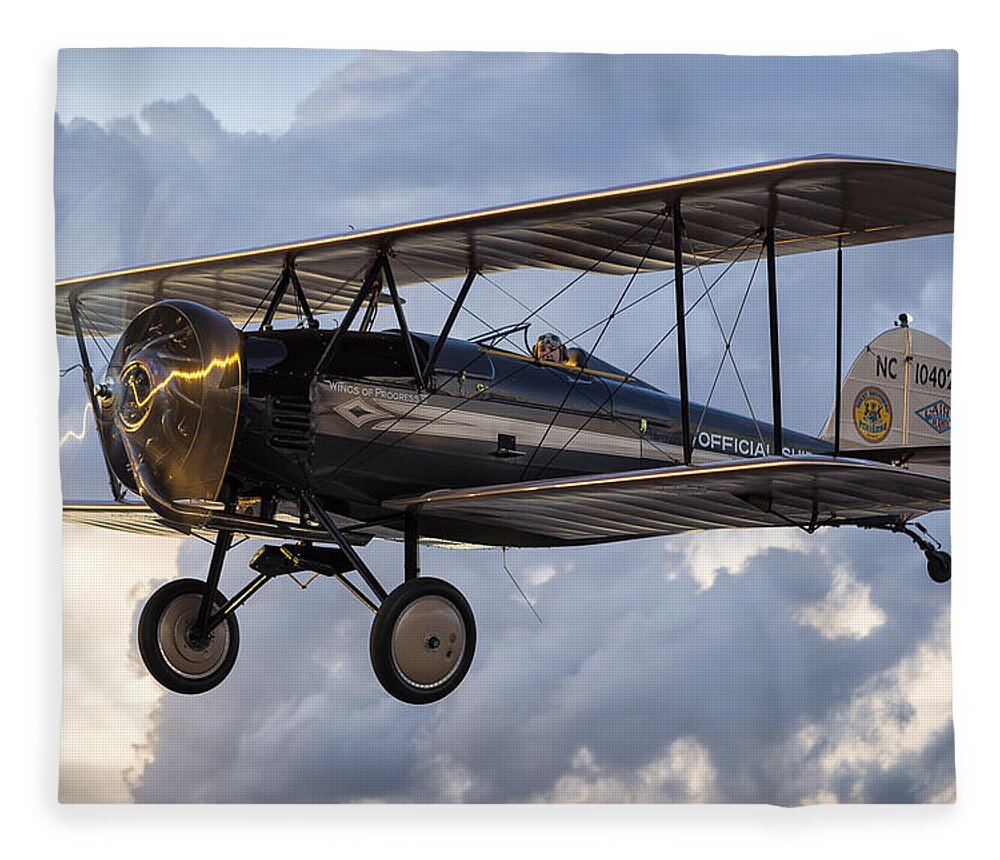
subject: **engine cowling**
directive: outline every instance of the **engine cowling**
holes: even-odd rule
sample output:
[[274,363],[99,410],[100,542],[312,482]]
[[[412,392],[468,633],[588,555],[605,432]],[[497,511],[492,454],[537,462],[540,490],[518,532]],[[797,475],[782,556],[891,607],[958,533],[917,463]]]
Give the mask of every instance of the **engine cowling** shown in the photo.
[[226,316],[194,302],[169,300],[147,307],[129,324],[115,348],[104,382],[95,388],[99,426],[112,469],[123,484],[152,502],[213,501],[219,497],[234,442],[239,410],[242,374],[241,336]]

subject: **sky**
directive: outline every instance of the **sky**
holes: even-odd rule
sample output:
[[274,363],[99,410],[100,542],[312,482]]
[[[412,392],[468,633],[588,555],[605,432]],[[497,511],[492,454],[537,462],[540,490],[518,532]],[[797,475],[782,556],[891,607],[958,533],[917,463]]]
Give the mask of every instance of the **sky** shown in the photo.
[[[199,698],[167,695],[141,670],[133,630],[144,598],[173,576],[204,576],[210,548],[196,542],[119,535],[64,526],[64,686],[61,797],[66,800],[337,802],[729,801],[778,803],[948,801],[955,797],[948,587],[930,583],[920,554],[906,540],[869,532],[724,531],[579,550],[509,552],[508,563],[544,621],[540,626],[504,573],[500,551],[423,550],[423,569],[459,585],[476,611],[480,646],[470,674],[455,694],[427,709],[402,705],[381,691],[367,663],[367,611],[326,581],[300,592],[287,582],[273,582],[241,611],[241,656],[225,685]],[[55,160],[57,270],[60,277],[379,225],[506,202],[788,157],[828,152],[955,166],[957,59],[951,52],[831,58],[170,50],[153,52],[76,50],[60,53]],[[951,341],[951,237],[848,251],[845,355],[852,356],[906,310],[924,330]],[[781,258],[783,368],[787,426],[817,433],[832,405],[833,254]],[[63,378],[60,400],[64,497],[92,498],[102,493],[101,465],[76,371]],[[759,273],[734,348],[754,409],[768,417],[765,308]],[[673,315],[667,293],[611,325],[599,351],[610,362],[631,368]],[[618,281],[592,276],[544,311],[546,320],[565,331],[579,331],[609,311]],[[721,356],[720,328],[704,306],[689,322],[692,398],[705,399]],[[496,279],[523,302],[535,305],[569,279],[566,272],[515,272]],[[738,265],[714,293],[723,324],[731,324],[753,265]],[[495,325],[523,315],[501,293],[481,284],[469,307]],[[368,563],[391,583],[401,568],[401,546],[379,542],[364,550]],[[445,304],[434,294],[406,305],[413,328],[434,332]],[[652,384],[677,390],[670,343],[640,373]],[[230,555],[221,588],[231,594],[244,582],[252,545]],[[727,367],[712,404],[746,412],[744,397]],[[948,545],[949,516],[935,514],[925,523]],[[455,332],[470,336],[484,326],[466,315]],[[62,367],[75,363],[72,344],[59,343]],[[634,289],[654,288],[665,278],[644,274]],[[93,600],[94,582],[107,584],[111,600]]]

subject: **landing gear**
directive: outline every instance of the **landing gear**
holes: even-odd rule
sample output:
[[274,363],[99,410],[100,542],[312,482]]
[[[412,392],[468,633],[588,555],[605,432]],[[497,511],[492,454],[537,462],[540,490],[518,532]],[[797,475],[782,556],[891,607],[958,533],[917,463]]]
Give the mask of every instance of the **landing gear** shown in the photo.
[[912,527],[905,525],[895,530],[905,533],[923,552],[927,560],[927,571],[929,576],[934,582],[943,584],[951,579],[951,555],[943,550],[940,542],[933,538],[926,529],[919,523],[913,523]]
[[375,674],[384,689],[397,699],[412,704],[427,704],[440,700],[457,688],[471,666],[476,644],[475,620],[470,606],[458,589],[444,581],[432,578],[414,578],[405,582],[390,593],[377,612],[370,634],[370,657]]
[[[138,638],[140,654],[147,669],[157,682],[168,689],[181,694],[200,694],[212,689],[225,679],[235,664],[239,646],[239,629],[235,615],[228,615],[223,623],[207,633],[197,635],[197,620],[207,588],[206,582],[192,579],[181,579],[165,584],[147,600],[139,621]],[[226,604],[225,599],[217,590],[212,601],[217,610]]]
[[[379,600],[369,639],[369,652],[375,674],[384,689],[395,698],[410,704],[427,704],[440,700],[457,688],[471,666],[476,644],[475,620],[470,606],[458,589],[443,580],[420,576],[419,549],[419,534],[415,517],[407,515],[404,520],[404,582],[388,595],[333,521],[313,497],[307,496],[303,498],[311,513],[337,543],[345,556]],[[373,603],[365,598],[365,604],[374,608]]]
[[948,582],[951,578],[951,558],[950,554],[939,549],[928,548],[924,550],[927,558],[927,568],[929,576],[935,583],[943,583]]
[[236,661],[239,645],[239,626],[234,611],[268,577],[260,576],[229,601],[217,589],[225,556],[232,544],[232,532],[219,530],[215,544],[206,582],[184,578],[164,585],[149,598],[141,614],[138,627],[138,642],[141,657],[147,669],[157,682],[171,691],[188,695],[204,693],[219,685],[228,675]]
[[[219,530],[205,583],[191,578],[171,582],[154,593],[144,608],[139,621],[139,651],[149,672],[164,687],[180,694],[201,694],[220,684],[234,667],[239,645],[239,629],[234,611],[270,579],[288,575],[303,589],[318,576],[335,578],[376,615],[369,636],[370,657],[376,677],[389,695],[409,704],[426,704],[440,700],[457,688],[471,667],[476,645],[476,627],[472,610],[460,591],[443,580],[419,576],[419,536],[415,519],[408,515],[404,523],[404,583],[388,594],[345,535],[314,497],[303,495],[304,505],[338,547],[315,546],[310,542],[261,547],[249,564],[258,575],[228,601],[217,589],[225,556],[232,545],[232,532]],[[369,592],[347,577],[356,571]],[[313,573],[304,583],[296,574]]]
[[941,543],[932,536],[921,523],[894,522],[885,524],[883,523],[861,526],[865,528],[874,528],[903,534],[910,538],[924,554],[927,560],[927,571],[930,578],[935,582],[941,584],[951,581],[951,555],[942,549]]

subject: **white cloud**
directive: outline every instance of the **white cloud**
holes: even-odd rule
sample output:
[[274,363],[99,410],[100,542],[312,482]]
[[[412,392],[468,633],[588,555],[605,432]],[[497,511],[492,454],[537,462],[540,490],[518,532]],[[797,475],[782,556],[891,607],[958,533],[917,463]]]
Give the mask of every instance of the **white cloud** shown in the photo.
[[882,609],[871,600],[871,585],[858,581],[845,566],[838,566],[835,570],[829,592],[819,601],[800,608],[794,615],[799,624],[813,628],[827,639],[835,639],[843,637],[854,639],[863,639],[885,623],[886,617]]
[[587,747],[580,747],[573,756],[570,769],[557,779],[551,791],[535,797],[535,801],[574,803],[605,803],[710,802],[715,799],[716,772],[708,750],[691,736],[672,741],[647,763],[631,771],[623,771],[601,765]]
[[926,767],[920,760],[951,731],[952,709],[952,678],[948,612],[941,615],[931,637],[893,666],[871,677],[855,691],[849,702],[801,728],[788,742],[786,753],[790,760],[787,772],[799,780],[811,780],[821,786],[803,796],[803,803],[826,797],[835,790],[839,802],[879,802],[871,787],[900,769],[917,770],[916,782],[921,794],[912,799],[927,802],[953,802],[955,797],[954,773]]
[[179,542],[171,539],[145,539],[65,523],[63,530],[63,690],[60,780],[60,799],[64,802],[117,802],[130,800],[129,783],[153,757],[155,746],[154,713],[164,692],[141,667],[135,645],[134,614],[137,601],[150,591],[152,581],[176,577],[176,559]]
[[541,586],[550,581],[557,573],[556,569],[553,565],[546,564],[533,567],[527,572],[528,580],[531,585],[536,587]]
[[420,757],[420,767],[423,774],[421,781],[428,784],[431,792],[428,796],[433,798],[435,802],[460,803],[468,800],[470,791],[474,788],[475,778],[468,767],[448,752],[434,752],[430,745],[425,744]]
[[679,550],[685,558],[689,575],[698,585],[701,592],[711,588],[719,575],[724,573],[733,576],[741,575],[753,559],[772,550],[784,550],[792,552],[805,552],[810,548],[809,537],[799,530],[789,529],[702,532],[671,538],[664,545],[670,551]]

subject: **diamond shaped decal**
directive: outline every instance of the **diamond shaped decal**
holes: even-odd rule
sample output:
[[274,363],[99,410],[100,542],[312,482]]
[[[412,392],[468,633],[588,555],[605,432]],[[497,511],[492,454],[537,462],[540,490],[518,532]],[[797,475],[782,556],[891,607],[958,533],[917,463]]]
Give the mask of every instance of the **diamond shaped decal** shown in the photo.
[[943,400],[939,400],[915,411],[915,414],[921,418],[939,434],[942,434],[950,430],[950,404]]
[[379,418],[391,417],[390,413],[376,407],[362,398],[354,398],[349,401],[336,407],[334,411],[346,419],[353,425],[359,428]]

